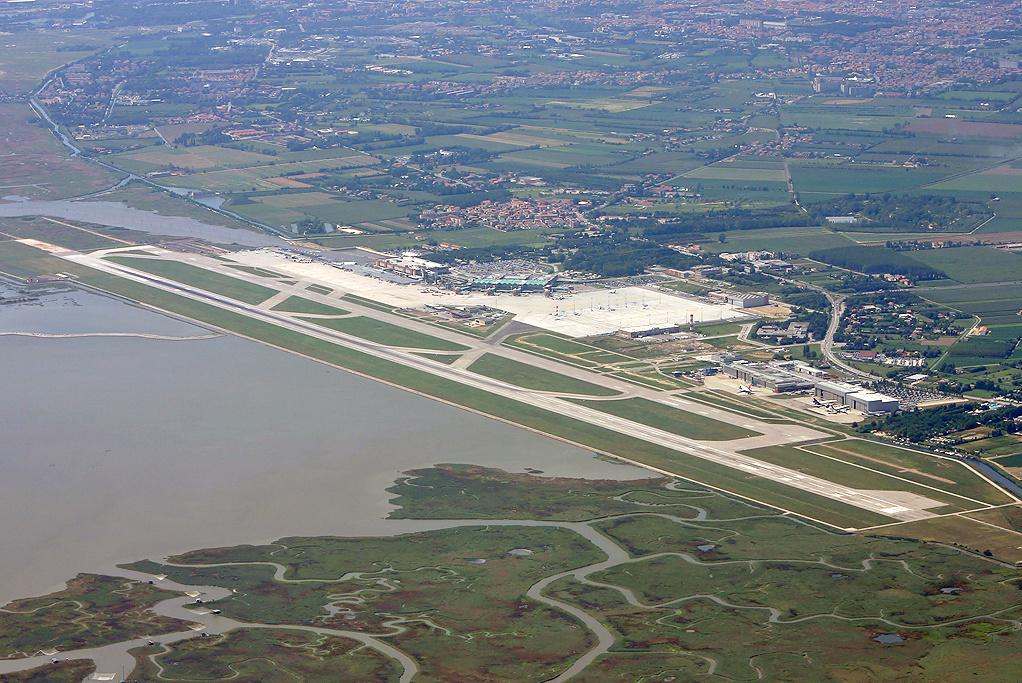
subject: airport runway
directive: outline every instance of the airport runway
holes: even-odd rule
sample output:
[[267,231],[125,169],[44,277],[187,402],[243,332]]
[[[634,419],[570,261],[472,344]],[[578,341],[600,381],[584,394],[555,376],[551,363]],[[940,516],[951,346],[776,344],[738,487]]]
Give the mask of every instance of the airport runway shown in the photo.
[[[737,421],[762,433],[763,437],[755,437],[755,443],[742,444],[744,440],[708,444],[569,402],[548,393],[531,391],[410,353],[326,328],[223,296],[107,261],[96,255],[64,253],[62,257],[105,272],[201,301],[297,332],[510,399],[710,461],[899,520],[908,521],[934,517],[926,508],[942,506],[940,502],[901,491],[867,491],[856,489],[752,458],[735,451],[765,445],[762,438],[774,436],[776,445],[809,439],[824,435],[804,427],[764,423],[749,417],[726,413],[730,422]],[[705,414],[710,412],[709,407],[673,397],[658,395],[652,400]],[[589,372],[586,380],[600,382],[601,376]],[[637,462],[634,464],[662,473],[666,471]],[[457,340],[465,345],[472,343],[460,334]],[[524,353],[530,361],[538,360]]]

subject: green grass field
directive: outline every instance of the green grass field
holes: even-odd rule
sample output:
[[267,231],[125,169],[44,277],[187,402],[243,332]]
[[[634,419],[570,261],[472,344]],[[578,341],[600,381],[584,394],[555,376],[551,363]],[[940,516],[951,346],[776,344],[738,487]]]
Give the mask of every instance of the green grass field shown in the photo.
[[305,320],[348,334],[386,345],[440,351],[467,351],[468,347],[436,337],[364,316],[357,316],[352,318],[324,319],[305,318]]
[[291,296],[274,306],[270,310],[302,314],[329,315],[344,315],[350,313],[349,311],[314,301],[298,296]]
[[4,219],[0,228],[0,232],[19,238],[30,238],[53,244],[77,251],[86,252],[101,249],[126,246],[122,243],[102,236],[93,231],[80,230],[70,226],[63,221],[58,223],[42,217],[36,217],[27,219]]
[[879,470],[866,469],[869,465],[838,460],[834,457],[823,457],[791,446],[775,446],[744,451],[745,455],[803,473],[863,490],[905,491],[928,498],[939,504],[927,510],[938,513],[958,512],[976,507],[974,503],[948,492],[955,486],[945,484],[947,490],[935,487],[936,482],[923,486],[888,475]]
[[585,406],[696,440],[723,441],[758,436],[758,432],[643,398],[630,398],[621,400],[607,401],[589,401],[578,399],[573,401]]
[[998,505],[1010,502],[1009,496],[985,480],[963,463],[917,451],[859,439],[847,439],[830,443],[808,446],[807,450],[826,454],[844,461],[872,468],[926,485],[939,488],[989,504]]
[[538,367],[493,354],[487,353],[470,365],[468,369],[473,372],[529,389],[567,394],[577,394],[597,396],[609,396],[618,395],[617,391]]
[[104,258],[112,262],[212,292],[254,305],[261,303],[276,294],[277,290],[227,276],[181,262],[148,258],[110,256]]

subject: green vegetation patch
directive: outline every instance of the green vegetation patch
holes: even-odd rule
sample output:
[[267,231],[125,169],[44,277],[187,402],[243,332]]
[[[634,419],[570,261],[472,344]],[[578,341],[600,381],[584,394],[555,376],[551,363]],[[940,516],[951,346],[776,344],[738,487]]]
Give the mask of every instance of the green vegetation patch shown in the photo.
[[[592,646],[596,639],[572,617],[527,598],[528,588],[544,577],[602,560],[603,553],[581,536],[569,530],[555,527],[475,525],[389,537],[338,538],[332,537],[286,538],[269,545],[200,550],[171,558],[174,563],[214,565],[210,567],[188,568],[143,561],[131,566],[143,571],[168,574],[175,580],[189,584],[230,586],[236,592],[226,599],[207,604],[234,618],[257,623],[302,625],[377,633],[399,631],[386,640],[416,660],[423,680],[450,681],[475,681],[485,652],[485,667],[496,680],[540,680],[550,671],[561,670]],[[268,564],[232,565],[236,563],[278,563],[284,566],[284,581],[274,580],[274,567]],[[343,608],[332,616],[322,608],[331,603]],[[393,630],[390,624],[403,621],[405,628]],[[355,601],[342,600],[344,595],[357,596]]]
[[276,279],[285,277],[282,275],[263,268],[251,266],[235,264],[229,264],[228,267],[256,276]]
[[436,337],[368,317],[358,316],[348,318],[326,319],[302,318],[309,322],[384,345],[442,351],[467,351],[468,347]]
[[14,237],[35,239],[77,251],[87,252],[92,250],[124,247],[125,243],[108,238],[91,229],[79,229],[64,221],[59,222],[42,217],[24,219],[4,219],[0,232]]
[[[387,491],[396,495],[390,502],[399,507],[390,514],[390,518],[413,519],[533,519],[581,521],[609,515],[642,512],[652,509],[692,517],[699,509],[692,505],[705,505],[720,497],[711,491],[688,485],[682,491],[667,487],[671,480],[660,477],[628,481],[592,480],[519,474],[473,465],[442,464],[433,467],[410,471]],[[770,512],[764,508],[759,508],[765,515]],[[731,501],[736,507],[744,504]]]
[[[1010,455],[1004,456],[996,458],[996,463],[1004,467],[1015,468],[1022,468],[1022,453],[1018,453]],[[1022,448],[1022,444],[1018,444],[1018,448]]]
[[619,395],[618,391],[525,363],[487,352],[468,367],[473,372],[529,389],[569,394],[579,394],[597,396],[608,396]]
[[888,248],[854,245],[813,251],[809,253],[809,258],[867,274],[892,273],[900,274],[919,279],[939,279],[947,276],[943,272],[902,253]]
[[910,626],[934,624],[995,610],[1017,600],[1017,587],[986,585],[984,591],[962,600],[949,600],[941,590],[946,579],[913,574],[897,563],[877,562],[864,572],[850,567],[844,571],[816,564],[782,560],[726,564],[686,562],[682,557],[664,556],[614,568],[596,575],[594,579],[631,589],[644,604],[660,604],[690,595],[716,595],[739,607],[780,609],[782,623],[810,614],[828,614],[851,619],[885,618]]
[[846,439],[841,441],[808,446],[808,450],[829,455],[844,460],[876,469],[923,484],[939,488],[986,503],[996,505],[1010,502],[1010,498],[1002,491],[988,482],[963,463],[917,451],[859,439]]
[[71,650],[96,646],[109,642],[134,639],[147,634],[152,635],[186,630],[188,623],[156,615],[148,609],[158,602],[178,595],[143,583],[106,576],[79,574],[62,590],[44,596],[13,601],[0,609],[0,659],[33,656],[46,649]]
[[109,256],[104,259],[134,269],[139,270],[241,301],[249,304],[256,305],[277,294],[277,290],[224,275],[185,263],[167,260],[129,257]]
[[946,273],[948,277],[966,284],[979,283],[1012,282],[1022,279],[1022,256],[1016,253],[984,246],[935,249],[913,252],[912,257],[939,271]]
[[397,663],[384,655],[354,640],[308,632],[280,629],[240,629],[218,636],[185,640],[169,646],[169,652],[160,647],[136,650],[140,663],[128,680],[195,681],[240,680],[247,681],[299,680],[308,683],[335,683],[341,671],[345,680],[396,683],[402,673]]
[[939,517],[896,525],[886,529],[878,529],[871,533],[899,538],[912,538],[941,543],[948,543],[958,547],[1014,563],[1022,562],[1022,551],[1018,533],[975,520],[963,515],[947,515]]
[[822,456],[789,446],[771,446],[741,452],[742,454],[799,472],[854,488],[868,490],[903,491],[927,498],[938,504],[927,510],[941,513],[959,511],[975,507],[975,504],[949,492],[920,486],[912,482],[897,479],[878,470],[866,469],[865,465],[860,466],[832,458]]
[[303,314],[328,315],[344,315],[350,313],[349,311],[314,301],[298,296],[291,296],[274,306],[270,310]]
[[[600,350],[590,346],[573,341],[570,339],[550,334],[532,334],[519,338],[519,340],[535,346],[539,346],[564,355],[577,355],[586,354],[595,350]],[[626,356],[621,356],[620,360],[631,360]]]
[[568,399],[581,405],[692,439],[710,441],[723,441],[758,436],[759,432],[643,398],[638,397],[620,400],[604,401],[589,401],[581,399]]

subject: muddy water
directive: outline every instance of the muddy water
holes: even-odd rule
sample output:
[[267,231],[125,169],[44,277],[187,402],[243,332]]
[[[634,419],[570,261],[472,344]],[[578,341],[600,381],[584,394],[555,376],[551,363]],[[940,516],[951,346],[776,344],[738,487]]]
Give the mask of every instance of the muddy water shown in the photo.
[[[268,541],[286,535],[386,534],[431,527],[428,522],[383,520],[391,507],[384,489],[404,470],[440,462],[468,462],[520,471],[534,467],[550,474],[621,478],[643,476],[639,470],[601,461],[583,450],[232,336],[186,342],[133,338],[70,338],[0,337],[0,377],[4,377],[0,418],[0,602],[53,590],[78,571],[99,571],[114,564],[204,547]],[[78,293],[73,306],[60,295],[39,309],[0,307],[0,332],[28,327],[49,332],[115,330],[188,336],[205,330],[102,297]]]

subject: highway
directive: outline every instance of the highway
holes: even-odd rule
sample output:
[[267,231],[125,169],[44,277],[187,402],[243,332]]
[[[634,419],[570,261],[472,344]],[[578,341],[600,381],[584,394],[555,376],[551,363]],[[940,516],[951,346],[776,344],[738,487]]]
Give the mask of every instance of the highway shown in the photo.
[[[527,390],[456,367],[323,327],[181,283],[112,263],[94,255],[64,253],[63,258],[115,275],[197,300],[318,339],[335,344],[432,375],[450,380],[509,399],[697,457],[903,521],[934,517],[925,508],[940,506],[939,502],[900,491],[863,491],[741,455],[736,450],[766,445],[761,438],[721,442],[711,445],[572,403],[549,393]],[[807,439],[804,433],[782,434],[796,427],[759,422],[742,416],[741,420],[778,444]],[[684,409],[684,402],[661,396],[660,402]],[[638,466],[664,474],[674,473],[622,458]]]

